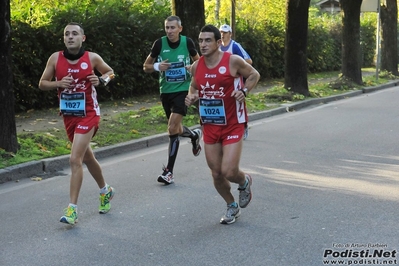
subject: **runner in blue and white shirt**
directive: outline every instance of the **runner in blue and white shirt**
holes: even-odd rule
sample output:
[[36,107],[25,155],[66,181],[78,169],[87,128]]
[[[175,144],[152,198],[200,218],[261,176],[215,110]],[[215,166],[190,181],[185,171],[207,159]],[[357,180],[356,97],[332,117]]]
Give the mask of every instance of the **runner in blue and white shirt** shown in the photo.
[[[250,56],[249,55],[240,44],[232,39],[231,40],[232,31],[231,27],[229,25],[225,24],[220,27],[219,31],[221,32],[222,41],[222,45],[220,47],[221,50],[228,53],[238,55],[244,59],[247,63],[252,65],[252,60]],[[244,140],[246,140],[249,134],[248,130],[248,126],[246,122],[245,125],[245,131],[243,137]]]
[[247,63],[252,64],[252,60],[248,53],[245,50],[240,44],[232,39],[231,40],[232,31],[231,27],[229,25],[225,24],[221,26],[219,30],[220,30],[222,37],[222,44],[220,47],[221,50],[227,52],[241,56]]

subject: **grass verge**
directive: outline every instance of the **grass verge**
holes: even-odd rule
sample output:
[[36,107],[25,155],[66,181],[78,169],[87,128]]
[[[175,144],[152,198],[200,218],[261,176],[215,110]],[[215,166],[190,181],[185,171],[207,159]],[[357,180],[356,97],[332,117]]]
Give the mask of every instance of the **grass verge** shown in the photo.
[[[294,102],[312,98],[320,98],[339,94],[385,83],[397,78],[387,73],[382,73],[377,81],[374,76],[368,75],[363,78],[364,86],[356,86],[343,80],[337,79],[337,72],[331,72],[323,74],[319,73],[309,75],[309,87],[310,97],[306,97],[286,89],[282,85],[282,81],[261,82],[258,86],[266,86],[270,87],[266,92],[262,92],[251,94],[246,99],[248,112],[252,113],[272,109],[277,107],[281,104]],[[161,133],[167,132],[167,120],[160,104],[156,104],[151,107],[144,107],[136,111],[131,111],[123,112],[111,117],[102,117],[100,130],[98,131],[91,144],[93,148],[107,146]],[[64,155],[70,153],[71,145],[67,138],[64,130],[54,130],[54,132],[22,133],[17,136],[20,147],[19,151],[15,154],[9,153],[0,149],[0,169],[25,162]],[[189,127],[198,124],[199,120],[198,112],[195,106],[191,106],[186,117],[184,119],[184,125]],[[332,82],[327,81],[331,79]]]

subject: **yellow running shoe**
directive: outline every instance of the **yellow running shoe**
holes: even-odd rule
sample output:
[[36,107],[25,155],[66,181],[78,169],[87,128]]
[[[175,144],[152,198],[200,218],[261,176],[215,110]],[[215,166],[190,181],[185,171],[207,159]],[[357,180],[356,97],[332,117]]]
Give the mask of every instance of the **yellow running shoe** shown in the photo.
[[73,225],[78,222],[77,214],[76,209],[75,207],[69,206],[64,210],[65,215],[60,218],[60,222],[61,222]]
[[108,192],[104,194],[100,194],[100,198],[99,213],[102,214],[109,212],[111,205],[110,201],[111,201],[115,193],[114,187],[108,186]]

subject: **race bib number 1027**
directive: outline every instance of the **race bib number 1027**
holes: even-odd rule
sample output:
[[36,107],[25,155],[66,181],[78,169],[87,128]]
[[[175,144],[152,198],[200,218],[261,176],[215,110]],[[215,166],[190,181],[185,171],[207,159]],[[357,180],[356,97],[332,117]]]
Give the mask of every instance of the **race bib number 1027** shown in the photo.
[[60,112],[64,115],[73,116],[77,116],[82,117],[86,116],[85,101],[85,94],[84,92],[72,93],[66,93],[62,92],[60,95]]

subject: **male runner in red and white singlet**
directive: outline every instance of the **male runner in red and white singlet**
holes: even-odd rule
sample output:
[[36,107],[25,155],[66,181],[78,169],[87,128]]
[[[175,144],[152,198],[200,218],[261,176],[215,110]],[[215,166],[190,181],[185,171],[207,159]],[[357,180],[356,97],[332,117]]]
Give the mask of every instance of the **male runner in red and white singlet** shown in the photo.
[[[64,28],[64,43],[67,49],[52,54],[48,60],[46,67],[39,82],[39,88],[42,90],[51,90],[56,89],[58,92],[60,113],[63,117],[64,123],[68,137],[72,144],[70,159],[71,174],[70,185],[70,202],[68,206],[64,211],[64,215],[61,217],[60,222],[74,225],[77,221],[77,203],[79,194],[83,179],[83,163],[85,163],[90,173],[93,177],[100,189],[100,198],[99,213],[107,213],[111,208],[110,202],[114,195],[115,190],[105,182],[101,167],[95,157],[90,145],[90,141],[98,129],[100,118],[100,113],[95,86],[102,84],[106,85],[114,76],[112,68],[96,53],[88,52],[83,49],[82,44],[86,38],[84,31],[81,25],[72,21]],[[94,69],[101,73],[100,77],[94,74]]]
[[[239,163],[241,155],[244,129],[247,118],[245,103],[245,98],[251,89],[255,88],[260,76],[257,70],[247,63],[239,56],[230,54],[219,49],[221,42],[221,35],[218,29],[212,25],[206,25],[201,30],[199,37],[200,50],[202,55],[198,61],[194,62],[191,69],[193,77],[185,103],[188,106],[199,100],[199,109],[203,133],[204,146],[207,163],[211,171],[215,188],[225,201],[227,205],[226,214],[221,218],[220,223],[225,224],[232,224],[240,215],[240,207],[245,209],[252,199],[251,187],[253,178],[239,169]],[[239,196],[238,205],[232,194],[230,182],[238,184]],[[247,78],[244,85],[242,81],[242,77]]]

